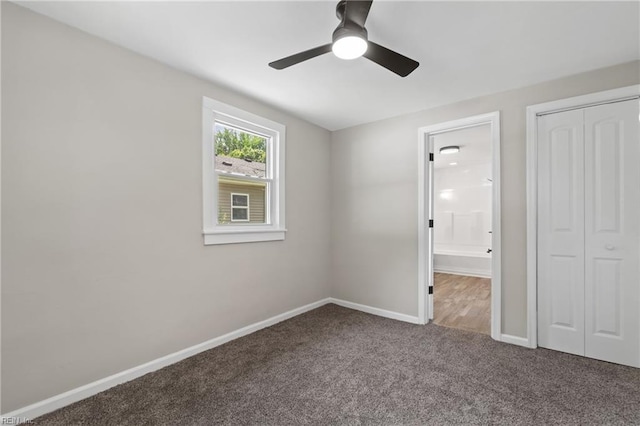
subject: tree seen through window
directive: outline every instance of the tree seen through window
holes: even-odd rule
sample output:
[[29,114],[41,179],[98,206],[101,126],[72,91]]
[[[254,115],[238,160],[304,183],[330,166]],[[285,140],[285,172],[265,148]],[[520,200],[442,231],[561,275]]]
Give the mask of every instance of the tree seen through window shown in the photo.
[[235,158],[243,159],[262,163],[266,163],[266,138],[253,134],[242,131],[216,123],[215,126],[215,154]]

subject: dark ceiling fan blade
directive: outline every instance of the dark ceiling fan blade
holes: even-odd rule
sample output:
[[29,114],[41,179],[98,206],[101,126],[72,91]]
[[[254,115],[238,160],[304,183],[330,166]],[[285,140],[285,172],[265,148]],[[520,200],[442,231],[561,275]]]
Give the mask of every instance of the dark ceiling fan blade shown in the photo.
[[418,62],[398,53],[388,49],[369,40],[367,50],[363,56],[372,61],[384,67],[402,77],[406,77],[419,66]]
[[361,0],[347,0],[345,7],[345,20],[350,21],[356,24],[361,27],[364,27],[372,4],[373,0],[369,1]]
[[279,70],[286,68],[299,63],[313,58],[320,55],[331,52],[332,48],[332,44],[327,44],[309,50],[292,55],[270,63],[268,65],[273,68]]

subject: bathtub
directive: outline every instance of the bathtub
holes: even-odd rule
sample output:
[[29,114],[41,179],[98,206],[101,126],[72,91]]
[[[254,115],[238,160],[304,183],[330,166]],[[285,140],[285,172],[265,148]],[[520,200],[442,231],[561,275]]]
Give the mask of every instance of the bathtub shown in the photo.
[[480,277],[491,278],[491,255],[485,252],[473,251],[460,251],[436,249],[434,253],[434,272]]

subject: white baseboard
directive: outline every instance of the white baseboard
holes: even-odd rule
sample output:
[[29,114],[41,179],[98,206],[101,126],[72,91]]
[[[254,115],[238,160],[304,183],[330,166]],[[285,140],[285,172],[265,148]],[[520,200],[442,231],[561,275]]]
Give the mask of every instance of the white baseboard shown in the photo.
[[492,278],[491,271],[473,269],[459,268],[440,268],[442,267],[436,268],[434,266],[434,272],[439,273],[443,273],[456,275],[469,276],[484,278]]
[[416,316],[412,316],[396,312],[373,307],[369,306],[346,301],[340,299],[330,298],[330,302],[340,306],[356,310],[375,315],[414,324],[420,324],[419,318]]
[[501,343],[502,342],[511,344],[525,347],[530,348],[530,343],[528,339],[522,337],[505,334],[502,334],[500,338]]
[[224,335],[190,347],[143,364],[113,375],[63,393],[0,416],[0,420],[9,418],[11,423],[6,421],[1,424],[16,424],[16,420],[22,423],[94,395],[122,383],[127,382],[185,359],[202,352],[216,347],[235,339],[239,338],[332,302],[329,297],[316,302],[303,306],[250,325]]
[[326,298],[321,300],[289,311],[250,325],[237,330],[143,364],[52,397],[5,414],[0,415],[0,421],[6,419],[3,424],[11,424],[24,423],[30,420],[92,396],[120,384],[127,382],[185,359],[233,340],[244,336],[330,303],[379,316],[415,324],[419,324],[418,317],[403,314],[333,298]]

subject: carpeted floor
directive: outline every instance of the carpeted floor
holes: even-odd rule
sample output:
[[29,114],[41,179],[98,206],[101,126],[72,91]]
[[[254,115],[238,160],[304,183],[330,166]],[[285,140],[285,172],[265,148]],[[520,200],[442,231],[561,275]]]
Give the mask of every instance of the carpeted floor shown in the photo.
[[496,342],[485,335],[431,325],[419,326],[382,318],[331,305],[326,306],[203,353],[37,419],[36,424],[59,425],[82,424],[129,425],[288,424],[356,425],[363,424],[510,424],[640,424],[640,370],[542,349],[533,350]]

